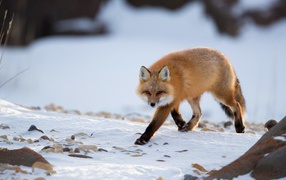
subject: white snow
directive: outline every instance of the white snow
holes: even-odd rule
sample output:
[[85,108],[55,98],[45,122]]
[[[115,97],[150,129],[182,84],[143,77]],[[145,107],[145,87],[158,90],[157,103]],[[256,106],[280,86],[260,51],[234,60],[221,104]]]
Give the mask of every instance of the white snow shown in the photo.
[[[192,164],[198,163],[208,170],[218,169],[239,157],[260,138],[261,134],[237,134],[233,132],[209,132],[195,131],[186,133],[178,132],[174,124],[170,125],[163,125],[147,145],[143,146],[137,146],[133,144],[139,136],[137,133],[145,130],[147,123],[140,123],[132,122],[127,119],[123,120],[96,118],[85,116],[39,111],[34,111],[23,108],[0,99],[1,111],[0,121],[2,125],[10,126],[10,129],[1,130],[0,136],[7,135],[10,143],[6,143],[3,138],[0,138],[0,144],[2,148],[15,149],[21,148],[26,146],[38,152],[52,164],[57,173],[50,176],[45,176],[45,171],[37,169],[34,173],[26,175],[19,173],[12,176],[30,179],[38,177],[44,177],[47,179],[136,179],[140,180],[155,179],[161,177],[167,180],[182,179],[185,174],[191,174],[197,176],[193,171]],[[86,155],[93,157],[90,159],[82,159],[73,157],[69,157],[67,152],[61,153],[49,153],[41,152],[41,149],[46,146],[53,146],[53,144],[59,144],[64,147],[69,147],[76,148],[80,141],[85,145],[95,145],[108,151],[109,152],[91,152]],[[26,141],[20,143],[12,139],[15,137],[21,137],[25,139],[37,140],[44,135],[53,138],[55,142],[44,140],[30,144]],[[9,179],[13,172],[11,171],[4,171],[0,178]],[[45,133],[43,134],[37,131],[27,131],[31,125],[35,125]],[[71,135],[75,135],[75,142],[71,143],[67,146],[68,142],[66,139],[70,139]],[[31,168],[21,166],[22,169],[31,172]]]
[[54,29],[52,29],[58,33],[63,33],[69,31],[92,33],[93,32],[101,26],[100,22],[97,22],[92,19],[84,18],[76,18],[74,19],[62,20],[58,22],[54,25]]
[[286,137],[285,136],[286,134],[283,134],[283,136],[278,136],[274,138],[275,140],[286,141]]
[[[248,25],[242,30],[242,35],[236,39],[217,34],[211,21],[203,16],[203,9],[200,3],[196,2],[189,5],[176,12],[171,12],[161,9],[146,8],[135,10],[127,5],[122,1],[111,1],[104,6],[99,18],[109,23],[111,34],[104,36],[72,37],[51,37],[39,40],[24,48],[6,48],[0,73],[1,83],[24,69],[29,68],[29,70],[19,76],[5,86],[1,88],[0,97],[5,100],[28,106],[44,106],[50,103],[61,105],[68,109],[78,109],[85,112],[90,111],[96,112],[105,111],[123,114],[137,112],[151,116],[154,111],[141,101],[135,93],[138,80],[139,69],[143,65],[147,67],[164,55],[172,51],[200,46],[207,46],[219,50],[229,57],[236,71],[241,83],[244,96],[246,100],[248,117],[246,121],[263,123],[270,119],[279,120],[285,116],[285,110],[286,102],[284,101],[286,85],[283,72],[286,65],[285,57],[286,37],[284,33],[286,29],[286,21],[281,21],[271,27],[263,29]],[[203,113],[203,118],[216,122],[226,120],[226,116],[210,95],[206,94],[202,99],[201,105]],[[183,103],[181,110],[184,118],[189,119],[192,113],[188,103]]]
[[275,0],[267,0],[269,1],[263,0],[265,1],[258,0],[254,0],[250,1],[246,0],[242,0],[238,3],[238,7],[239,6],[244,9],[254,9],[258,8],[260,9],[272,7],[270,6],[273,5],[274,1],[276,3],[279,1]]
[[[192,164],[197,163],[209,170],[217,169],[229,163],[244,153],[260,138],[261,134],[237,134],[230,131],[221,133],[217,132],[202,132],[198,130],[186,133],[178,132],[174,124],[165,123],[146,146],[134,146],[134,142],[145,129],[149,123],[137,123],[126,120],[119,120],[28,110],[14,105],[10,102],[27,106],[38,106],[43,107],[51,102],[69,109],[77,109],[83,112],[95,112],[104,111],[126,115],[136,113],[150,118],[154,111],[134,93],[138,82],[139,70],[142,65],[147,67],[164,55],[172,51],[201,46],[207,46],[219,50],[229,57],[239,78],[246,101],[248,116],[246,120],[250,122],[263,123],[270,119],[281,120],[285,115],[285,109],[286,105],[285,96],[286,85],[284,75],[286,51],[286,22],[283,20],[268,28],[259,28],[249,24],[244,27],[239,38],[233,38],[218,34],[212,21],[204,16],[203,8],[199,2],[190,4],[174,13],[163,9],[144,8],[135,10],[127,5],[122,1],[113,0],[108,2],[101,13],[99,19],[109,23],[111,34],[103,36],[69,37],[50,37],[38,40],[27,47],[21,48],[10,47],[6,48],[0,71],[0,85],[11,77],[24,69],[29,68],[29,70],[17,77],[0,89],[0,110],[0,124],[9,125],[11,129],[0,130],[0,135],[7,135],[13,145],[6,144],[0,137],[0,146],[12,149],[20,148],[26,146],[38,152],[45,146],[53,144],[42,140],[34,145],[26,142],[14,142],[13,137],[22,137],[26,139],[38,139],[42,134],[38,132],[27,132],[29,126],[33,124],[44,131],[46,135],[63,144],[71,135],[83,132],[87,134],[76,139],[88,145],[96,145],[101,148],[108,150],[108,152],[94,152],[87,154],[94,159],[82,159],[70,157],[66,154],[41,153],[54,167],[57,173],[49,177],[44,175],[44,171],[38,170],[31,175],[16,174],[22,178],[26,178],[43,176],[49,179],[155,179],[161,176],[165,179],[182,179],[185,174],[194,174]],[[210,95],[206,94],[202,99],[201,106],[203,114],[202,119],[212,122],[220,122],[226,120],[226,116]],[[191,108],[184,102],[180,109],[184,119],[189,119],[192,115]],[[4,172],[0,177],[9,178],[12,172]],[[239,179],[250,179],[249,174]],[[251,6],[244,2],[243,8]],[[31,172],[30,168],[21,167]],[[50,132],[53,128],[57,132]],[[166,141],[169,145],[163,145]],[[176,151],[189,150],[184,152]]]

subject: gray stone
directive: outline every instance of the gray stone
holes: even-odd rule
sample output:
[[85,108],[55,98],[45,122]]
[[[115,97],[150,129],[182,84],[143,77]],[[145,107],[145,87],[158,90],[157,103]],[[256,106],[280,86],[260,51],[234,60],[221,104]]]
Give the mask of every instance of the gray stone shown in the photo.
[[277,122],[277,121],[272,119],[268,121],[267,121],[264,126],[266,128],[269,130],[278,123]]
[[253,171],[251,176],[255,177],[259,175],[257,174],[264,171],[267,175],[267,179],[272,179],[278,177],[286,177],[285,159],[286,141],[281,140],[281,138],[276,137],[285,135],[286,131],[286,117],[284,117],[278,124],[273,127],[258,140],[247,152],[237,159],[229,164],[223,167],[219,170],[215,171],[205,178],[206,180],[217,179],[232,179],[241,175],[244,175]]
[[255,179],[277,179],[281,178],[286,177],[286,146],[283,146],[277,150],[271,153],[270,153],[259,161],[254,169],[251,174]]

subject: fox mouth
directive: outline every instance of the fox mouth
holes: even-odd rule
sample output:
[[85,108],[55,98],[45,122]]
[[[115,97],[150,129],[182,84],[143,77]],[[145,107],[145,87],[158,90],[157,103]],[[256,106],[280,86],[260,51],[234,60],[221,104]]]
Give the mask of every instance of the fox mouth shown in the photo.
[[167,105],[172,103],[174,101],[174,97],[171,95],[163,97],[156,103],[149,103],[151,107],[162,106],[167,106]]
[[148,102],[149,105],[153,108],[159,106],[166,106],[171,103],[172,103],[174,99],[173,96],[170,95],[170,96],[163,97],[157,102],[156,103],[152,102]]
[[160,98],[158,102],[151,102],[147,100],[149,99],[145,98],[147,97],[141,96],[144,101],[148,103],[148,105],[152,107],[153,108],[157,107],[158,106],[165,106],[173,102],[174,98],[172,95],[168,95],[170,96],[162,97],[161,100]]

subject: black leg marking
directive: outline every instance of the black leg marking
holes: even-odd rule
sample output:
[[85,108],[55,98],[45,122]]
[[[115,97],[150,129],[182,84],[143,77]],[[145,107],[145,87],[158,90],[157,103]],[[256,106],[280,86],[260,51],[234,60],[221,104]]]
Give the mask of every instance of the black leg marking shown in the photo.
[[136,145],[143,145],[147,143],[151,138],[155,132],[156,120],[153,120],[146,129],[144,133],[142,134],[140,138],[138,138],[135,142]]
[[136,140],[135,143],[135,144],[139,145],[143,145],[147,143],[164,122],[168,116],[170,112],[171,108],[171,106],[166,106],[162,107],[158,107],[151,122],[148,126],[145,131],[141,136],[141,137]]
[[184,127],[186,123],[182,118],[181,114],[179,114],[177,110],[176,111],[175,109],[171,111],[171,115],[173,118],[175,122],[178,127],[178,130],[181,131],[183,127]]
[[244,127],[243,122],[241,118],[239,116],[238,118],[237,112],[232,113],[234,114],[235,120],[235,128],[237,133],[244,133],[245,131],[245,125]]

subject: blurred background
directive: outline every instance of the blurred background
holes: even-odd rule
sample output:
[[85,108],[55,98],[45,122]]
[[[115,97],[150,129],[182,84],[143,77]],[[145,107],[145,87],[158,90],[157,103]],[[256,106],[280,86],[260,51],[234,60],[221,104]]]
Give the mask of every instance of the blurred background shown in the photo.
[[[285,97],[286,83],[284,70],[286,66],[285,58],[286,54],[286,1],[280,0],[134,0],[2,0],[0,5],[1,41],[0,98],[9,101],[26,106],[38,106],[42,107],[50,103],[54,103],[63,106],[68,109],[76,109],[86,112],[90,111],[94,112],[105,111],[122,114],[138,113],[151,116],[154,110],[148,107],[136,96],[135,91],[138,81],[138,72],[141,65],[148,66],[161,57],[171,51],[179,50],[201,46],[206,46],[219,50],[230,58],[240,80],[247,105],[248,118],[249,122],[264,122],[270,119],[281,120],[285,115]],[[222,121],[226,118],[219,106],[210,95],[206,94],[202,100],[203,119],[207,119],[211,121]],[[182,113],[187,120],[191,117],[191,109],[185,102],[181,108]]]

